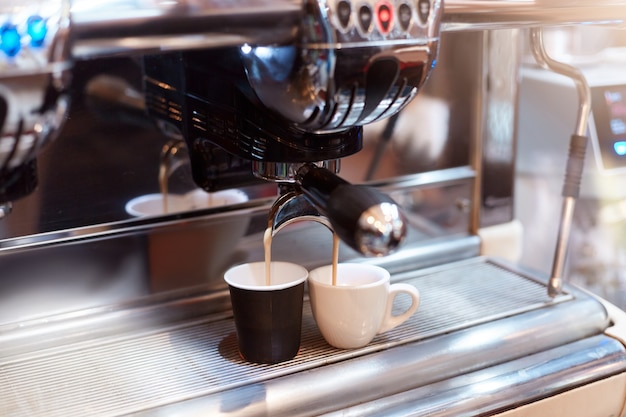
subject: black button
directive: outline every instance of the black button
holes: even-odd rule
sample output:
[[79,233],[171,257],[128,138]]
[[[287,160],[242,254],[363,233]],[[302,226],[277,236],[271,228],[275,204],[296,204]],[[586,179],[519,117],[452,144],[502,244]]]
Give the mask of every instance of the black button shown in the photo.
[[411,8],[406,4],[401,4],[398,9],[398,15],[399,23],[401,27],[404,31],[408,30],[409,27],[411,22],[412,12]]
[[373,18],[372,14],[372,10],[367,6],[364,5],[360,7],[358,16],[359,24],[363,32],[366,33],[370,30]]
[[337,13],[338,19],[341,25],[344,29],[348,27],[350,21],[351,9],[351,4],[347,1],[343,0],[338,2],[337,7]]
[[430,0],[418,0],[417,8],[419,18],[421,23],[424,24],[428,21],[429,16],[430,12]]

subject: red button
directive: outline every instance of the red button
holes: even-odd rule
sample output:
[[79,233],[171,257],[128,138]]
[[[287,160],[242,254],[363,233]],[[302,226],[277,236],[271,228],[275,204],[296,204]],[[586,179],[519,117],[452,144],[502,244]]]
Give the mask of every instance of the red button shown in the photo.
[[382,1],[377,3],[376,8],[377,25],[381,33],[384,34],[388,34],[393,26],[393,18],[394,14],[392,5],[386,1]]

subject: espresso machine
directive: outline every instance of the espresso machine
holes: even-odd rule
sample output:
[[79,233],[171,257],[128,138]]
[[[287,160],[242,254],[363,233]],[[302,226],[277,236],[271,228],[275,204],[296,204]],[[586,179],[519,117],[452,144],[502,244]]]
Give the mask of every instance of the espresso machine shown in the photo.
[[[626,21],[626,2],[421,0],[139,1],[31,1],[0,4],[0,113],[3,127],[0,142],[0,373],[3,416],[236,415],[591,416],[626,415],[626,315],[619,308],[568,281],[564,265],[581,151],[574,151],[574,174],[568,171],[557,247],[552,274],[535,271],[519,263],[523,233],[514,211],[516,132],[521,37],[530,37],[538,64],[572,77],[584,93],[585,79],[544,53],[542,27],[599,23],[620,26]],[[310,268],[330,262],[331,230],[341,238],[340,261],[374,263],[391,271],[393,281],[411,283],[422,293],[421,307],[411,319],[362,348],[344,351],[325,344],[305,301],[301,349],[294,359],[273,365],[249,364],[238,355],[228,292],[221,275],[230,265],[263,259],[262,235],[269,226],[274,236],[272,259],[293,261]],[[201,205],[144,214],[128,211],[128,202],[163,191],[163,179],[173,195],[201,192],[210,196],[233,188],[247,197],[226,205]],[[585,126],[588,104],[581,93],[579,123]],[[584,134],[572,126],[573,136],[582,141]]]

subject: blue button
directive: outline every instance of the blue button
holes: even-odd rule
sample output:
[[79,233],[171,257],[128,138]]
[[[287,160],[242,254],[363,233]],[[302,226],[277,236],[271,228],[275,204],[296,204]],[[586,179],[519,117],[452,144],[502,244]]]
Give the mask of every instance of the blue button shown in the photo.
[[619,141],[614,143],[614,149],[617,154],[617,155],[622,156],[626,155],[626,141]]
[[5,23],[0,29],[0,49],[9,56],[13,57],[17,55],[21,48],[21,37],[15,25],[10,23]]
[[46,20],[40,16],[35,15],[28,18],[27,23],[27,32],[31,39],[31,45],[38,47],[42,45],[44,41],[47,34],[47,27]]

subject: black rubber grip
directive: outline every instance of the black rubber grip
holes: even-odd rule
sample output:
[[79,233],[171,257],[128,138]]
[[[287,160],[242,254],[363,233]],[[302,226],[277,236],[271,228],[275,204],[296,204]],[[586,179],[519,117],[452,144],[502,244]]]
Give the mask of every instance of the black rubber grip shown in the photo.
[[570,142],[569,153],[566,167],[565,178],[562,193],[563,197],[569,197],[578,198],[580,191],[580,186],[582,178],[586,150],[588,139],[586,136],[572,135]]
[[300,169],[298,182],[304,195],[315,205],[320,212],[328,218],[335,232],[343,241],[354,249],[360,251],[359,244],[357,238],[358,223],[363,213],[372,207],[386,202],[396,204],[390,197],[370,187],[351,184],[326,169],[308,165]]

